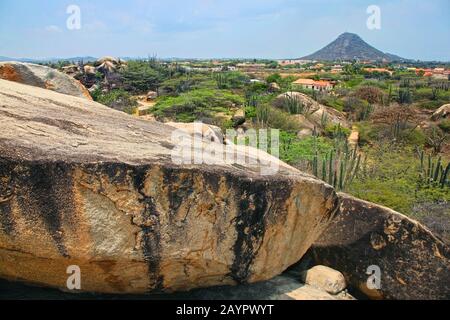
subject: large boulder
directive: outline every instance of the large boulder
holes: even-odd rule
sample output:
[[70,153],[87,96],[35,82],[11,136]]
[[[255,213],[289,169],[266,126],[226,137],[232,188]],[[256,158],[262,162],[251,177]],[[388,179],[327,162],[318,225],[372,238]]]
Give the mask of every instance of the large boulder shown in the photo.
[[99,71],[105,74],[109,74],[115,72],[124,67],[127,65],[127,62],[119,58],[117,58],[109,56],[104,56],[96,61],[94,65],[97,69]]
[[[75,265],[81,269],[81,290],[112,293],[136,293],[187,290],[193,288],[256,282],[271,279],[299,260],[331,221],[338,207],[338,198],[331,186],[285,165],[272,175],[261,175],[261,163],[250,161],[246,164],[231,162],[204,164],[179,164],[172,158],[176,142],[170,139],[176,128],[159,123],[141,120],[93,102],[22,84],[0,80],[0,278],[66,289],[67,267]],[[227,145],[206,141],[219,149]]]
[[165,124],[172,127],[182,130],[189,135],[197,136],[202,139],[209,141],[223,144],[225,141],[224,135],[219,127],[213,125],[209,125],[198,122],[199,123],[193,123],[171,122],[166,122]]
[[66,74],[58,71],[49,67],[29,63],[15,62],[0,62],[0,79],[2,79],[17,82],[32,86],[43,88],[58,92],[64,94],[80,97],[92,100],[88,90],[77,80]]
[[291,91],[293,92],[287,92],[280,95],[275,99],[275,104],[281,107],[286,99],[293,99],[297,100],[301,103],[308,108],[307,121],[305,121],[301,117],[299,122],[303,129],[303,126],[307,127],[311,125],[317,127],[315,128],[320,129],[324,123],[329,124],[337,125],[339,124],[343,127],[349,127],[348,121],[346,120],[345,115],[337,110],[323,105],[319,103],[307,95],[299,92]]
[[341,202],[337,217],[323,234],[314,244],[311,250],[315,263],[326,265],[343,273],[351,287],[361,294],[376,299],[450,299],[450,248],[418,222],[390,209],[351,197],[344,194],[339,194]]

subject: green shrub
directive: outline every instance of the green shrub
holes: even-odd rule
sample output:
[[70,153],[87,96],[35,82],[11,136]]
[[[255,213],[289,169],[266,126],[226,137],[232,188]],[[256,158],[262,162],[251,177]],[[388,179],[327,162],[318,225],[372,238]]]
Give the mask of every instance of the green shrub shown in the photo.
[[299,123],[292,117],[287,113],[272,107],[268,107],[268,113],[267,126],[271,128],[275,128],[283,130],[289,132],[294,132],[296,133],[299,129]]
[[230,108],[238,107],[244,104],[244,100],[242,97],[227,90],[207,89],[196,89],[180,94],[179,96],[173,97],[168,96],[160,98],[158,102],[152,111],[157,117],[166,117],[183,122],[190,122],[196,120],[201,120],[204,118],[213,118],[215,113],[222,112],[226,113],[230,111]]
[[409,214],[415,204],[425,202],[450,201],[450,188],[441,188],[440,186],[424,185],[420,184],[421,162],[416,152],[410,147],[380,144],[365,149],[364,152],[368,155],[368,159],[363,170],[364,174],[356,178],[348,191],[353,195],[372,202],[387,206],[405,214]]
[[246,106],[244,109],[245,118],[248,119],[256,118],[256,108],[253,106]]
[[446,133],[449,133],[450,131],[450,119],[444,119],[443,121],[442,119],[438,125],[439,128]]
[[216,80],[218,90],[219,89],[234,89],[243,88],[245,84],[249,83],[250,78],[247,75],[237,71],[228,72],[221,72],[214,75],[214,79]]
[[427,137],[425,133],[419,128],[417,128],[413,130],[406,130],[401,133],[400,138],[403,142],[413,146],[424,146],[427,141]]
[[290,164],[294,165],[298,164],[302,161],[308,162],[312,160],[316,153],[321,156],[324,156],[333,150],[333,145],[326,139],[321,137],[317,138],[314,137],[298,138],[295,133],[291,133],[284,131],[280,131],[280,159]]
[[126,112],[132,114],[137,104],[136,100],[132,98],[129,93],[122,89],[116,89],[106,93],[101,92],[101,90],[97,88],[92,94],[93,100],[100,103],[117,110]]
[[275,73],[273,74],[272,74],[266,78],[266,82],[269,83],[275,83],[273,82],[280,84],[282,79],[281,75],[279,73]]
[[327,106],[335,109],[339,111],[343,111],[344,109],[344,100],[339,98],[335,96],[329,95],[328,94],[321,97],[320,97],[318,102]]
[[351,131],[350,129],[343,127],[339,124],[332,124],[325,127],[324,133],[327,137],[332,138],[348,137],[350,135]]
[[429,110],[435,110],[439,108],[441,106],[446,103],[448,103],[448,101],[442,100],[435,100],[437,101],[427,100],[429,101],[424,101],[419,103],[419,107]]
[[145,61],[129,61],[127,67],[120,71],[120,76],[121,76],[126,90],[131,92],[138,93],[146,93],[150,90],[156,90],[158,86],[164,79],[164,70],[155,69],[149,62]]
[[160,93],[166,95],[178,95],[185,92],[190,91],[188,90],[198,89],[202,86],[208,86],[212,88],[214,85],[209,77],[205,75],[201,74],[196,74],[194,75],[186,75],[166,80],[160,84],[159,89]]
[[359,144],[362,146],[368,144],[369,144],[378,140],[379,136],[378,137],[379,128],[367,122],[359,122],[357,126],[359,134]]

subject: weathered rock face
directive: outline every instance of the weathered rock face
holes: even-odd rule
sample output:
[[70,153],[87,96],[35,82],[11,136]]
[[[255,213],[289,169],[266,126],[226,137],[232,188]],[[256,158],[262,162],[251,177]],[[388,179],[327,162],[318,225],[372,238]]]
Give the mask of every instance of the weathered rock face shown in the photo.
[[103,73],[111,73],[116,71],[120,69],[121,68],[126,67],[127,63],[127,62],[119,58],[117,58],[109,56],[105,56],[96,61],[95,64],[97,70]]
[[8,80],[55,91],[61,93],[78,97],[82,97],[91,100],[92,99],[88,91],[80,82],[68,75],[48,67],[29,63],[13,62],[0,62],[0,79]]
[[278,96],[275,102],[276,105],[282,105],[284,100],[289,98],[298,100],[304,105],[309,107],[309,114],[307,120],[303,115],[298,115],[297,118],[302,128],[306,128],[310,129],[311,127],[320,129],[323,120],[326,119],[326,123],[338,125],[339,124],[344,127],[349,127],[349,126],[344,114],[332,108],[323,105],[317,102],[305,94],[298,92],[288,92]]
[[444,105],[443,105],[434,112],[432,116],[432,120],[439,120],[439,119],[448,117],[448,116],[450,113],[450,104],[446,104]]
[[199,123],[191,123],[171,122],[167,122],[166,125],[179,129],[184,131],[190,135],[199,135],[201,138],[211,142],[224,143],[225,139],[222,132],[220,128],[216,126]]
[[90,101],[0,79],[0,277],[60,288],[66,287],[68,265],[78,265],[81,270],[81,290],[112,293],[141,293],[161,290],[172,291],[211,286],[254,282],[272,278],[299,260],[333,218],[338,205],[336,194],[331,187],[286,165],[281,166],[278,174],[271,176],[258,175],[258,165],[174,165],[170,156],[173,144],[170,138],[174,128],[159,123],[140,120]]
[[[450,299],[450,249],[427,229],[417,222],[395,211],[342,194],[340,194],[341,204],[337,217],[314,245],[311,250],[316,263],[324,264],[342,272],[351,286],[363,294],[375,299]],[[373,269],[369,269],[369,275],[367,271],[370,266],[379,266],[381,273],[379,278],[381,285],[380,289],[368,288],[367,282],[376,285],[375,277],[369,279],[370,275],[376,276]]]

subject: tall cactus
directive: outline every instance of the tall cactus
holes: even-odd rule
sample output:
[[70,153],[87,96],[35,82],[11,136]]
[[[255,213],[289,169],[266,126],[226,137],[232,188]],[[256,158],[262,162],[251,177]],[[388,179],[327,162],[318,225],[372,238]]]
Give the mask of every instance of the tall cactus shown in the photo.
[[[314,156],[311,162],[312,171],[315,176],[321,179],[334,187],[339,191],[345,190],[352,182],[358,173],[361,165],[361,156],[357,151],[357,146],[353,150],[344,147],[343,150],[333,150],[328,154],[327,154],[320,160],[317,152]],[[320,161],[322,165],[321,172],[319,172],[319,165]]]
[[450,170],[450,163],[445,166],[442,161],[442,157],[438,157],[436,161],[432,158],[431,154],[427,156],[427,163],[425,166],[425,154],[423,150],[419,152],[420,165],[419,166],[419,185],[426,185],[430,187],[437,186],[442,188],[450,186],[448,178]]

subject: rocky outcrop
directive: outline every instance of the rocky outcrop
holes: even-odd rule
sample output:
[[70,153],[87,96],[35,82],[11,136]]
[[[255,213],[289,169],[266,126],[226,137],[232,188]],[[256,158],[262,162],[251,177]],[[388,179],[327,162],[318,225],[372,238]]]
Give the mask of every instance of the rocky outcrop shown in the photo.
[[12,81],[32,86],[43,88],[64,94],[78,97],[82,97],[91,100],[92,99],[87,89],[77,80],[68,75],[48,67],[29,63],[15,62],[0,62],[0,79]]
[[[0,277],[59,288],[66,288],[68,266],[77,265],[81,271],[81,290],[112,293],[142,293],[154,291],[174,291],[218,285],[231,285],[256,282],[270,279],[298,261],[331,221],[338,206],[337,196],[331,187],[286,165],[280,167],[277,175],[265,176],[260,174],[261,163],[176,164],[171,158],[175,142],[170,139],[175,128],[160,123],[141,120],[90,101],[0,79]],[[216,143],[217,150],[225,145]]]
[[353,290],[374,299],[450,299],[450,248],[437,238],[426,228],[419,223],[399,213],[387,208],[357,199],[344,194],[340,194],[341,202],[337,217],[310,250],[316,263],[323,264],[343,273]]
[[115,72],[124,67],[126,67],[127,63],[127,62],[119,58],[117,58],[109,56],[105,56],[97,60],[94,64],[97,70],[105,74],[106,73],[111,73]]
[[166,125],[185,131],[189,135],[196,135],[200,138],[209,141],[219,143],[224,143],[225,139],[220,128],[216,126],[199,123],[193,123],[171,122],[167,122]]
[[274,105],[282,108],[286,99],[295,99],[305,106],[306,111],[305,114],[297,115],[297,119],[302,129],[308,129],[316,127],[318,131],[321,129],[324,123],[327,124],[337,125],[339,124],[344,127],[349,127],[349,126],[344,114],[332,108],[330,108],[319,103],[305,94],[298,92],[288,92],[278,96]]
[[449,114],[450,116],[450,104],[446,104],[442,106],[435,111],[432,116],[432,120],[437,120],[448,117]]

